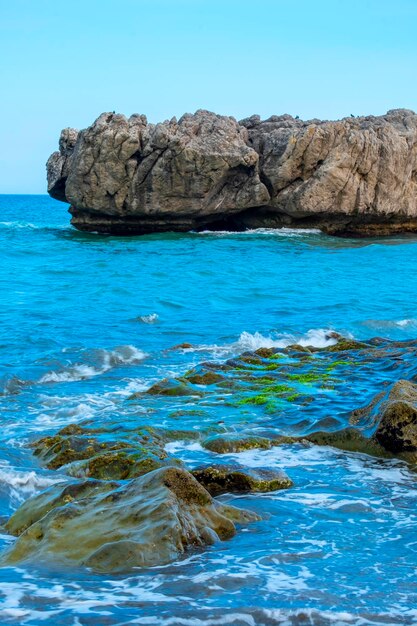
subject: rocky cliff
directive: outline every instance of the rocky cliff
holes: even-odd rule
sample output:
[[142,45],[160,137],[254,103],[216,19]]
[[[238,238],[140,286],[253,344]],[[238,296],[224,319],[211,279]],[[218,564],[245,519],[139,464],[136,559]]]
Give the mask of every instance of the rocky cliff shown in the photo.
[[48,189],[50,196],[71,204],[72,224],[81,230],[118,234],[138,234],[170,230],[181,231],[206,228],[237,229],[264,227],[318,227],[331,234],[360,236],[381,235],[403,232],[417,232],[417,114],[399,108],[379,117],[350,117],[339,121],[299,120],[288,115],[274,116],[263,122],[257,115],[240,121],[203,110],[158,124],[149,124],[144,115],[132,115],[128,120],[124,115],[104,113],[88,128],[80,132],[65,128],[60,135],[59,152],[53,152],[47,163]]

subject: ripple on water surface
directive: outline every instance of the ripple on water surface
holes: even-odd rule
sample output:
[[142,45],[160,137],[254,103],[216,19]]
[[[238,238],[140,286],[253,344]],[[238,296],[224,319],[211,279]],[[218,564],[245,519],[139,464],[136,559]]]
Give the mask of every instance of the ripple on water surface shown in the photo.
[[[0,515],[7,516],[32,494],[66,477],[64,473],[42,469],[24,444],[36,437],[75,422],[130,428],[136,424],[200,430],[213,424],[220,428],[308,432],[316,423],[334,429],[346,424],[346,411],[362,406],[394,380],[416,376],[414,352],[404,352],[367,362],[343,356],[322,389],[311,375],[300,392],[315,399],[302,407],[300,396],[268,413],[265,406],[245,401],[255,395],[238,388],[243,403],[236,405],[236,390],[224,388],[199,397],[128,399],[162,378],[180,376],[204,360],[224,361],[260,347],[283,348],[293,343],[321,348],[333,345],[332,330],[363,341],[377,335],[396,341],[417,338],[417,313],[413,296],[417,282],[417,248],[412,238],[353,241],[326,237],[316,231],[272,230],[154,235],[127,239],[77,233],[68,226],[67,208],[43,196],[0,196],[0,383],[1,387],[0,478]],[[413,624],[417,619],[416,529],[416,476],[402,460],[376,458],[308,444],[295,444],[223,456],[222,461],[285,470],[295,484],[292,489],[264,494],[220,497],[224,501],[258,511],[264,520],[241,529],[235,538],[166,566],[113,577],[41,567],[1,568],[0,618],[4,623],[105,624],[200,625]],[[218,458],[198,442],[171,442],[168,449],[191,467]],[[326,357],[313,356],[310,368],[326,367]],[[3,533],[0,540],[5,547],[12,539]],[[285,376],[295,375],[290,361]]]

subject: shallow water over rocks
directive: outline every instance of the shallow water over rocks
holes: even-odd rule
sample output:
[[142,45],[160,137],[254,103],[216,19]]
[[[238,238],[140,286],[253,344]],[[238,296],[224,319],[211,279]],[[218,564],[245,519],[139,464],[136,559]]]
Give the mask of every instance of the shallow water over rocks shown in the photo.
[[[304,436],[316,430],[334,431],[349,425],[349,414],[400,379],[416,377],[415,345],[377,344],[369,350],[331,351],[336,342],[331,333],[366,342],[377,336],[396,342],[417,339],[415,298],[417,251],[414,239],[336,240],[316,232],[276,231],[158,235],[129,239],[80,234],[69,228],[65,209],[46,197],[1,196],[0,200],[1,278],[1,351],[0,514],[4,520],[27,498],[54,483],[69,480],[64,468],[46,470],[25,444],[71,424],[85,422],[126,434],[129,429],[148,426],[194,431],[207,437],[226,432],[271,438],[278,435]],[[206,449],[203,436],[198,439],[177,439],[165,444],[165,450],[191,468],[217,462],[285,471],[294,484],[291,488],[267,493],[223,494],[218,501],[255,511],[263,520],[240,528],[232,539],[192,552],[171,564],[112,576],[48,565],[0,568],[0,618],[4,623],[85,625],[96,624],[226,624],[239,625],[286,624],[413,624],[417,618],[416,527],[416,485],[414,469],[399,458],[383,458],[301,442],[220,454]],[[157,382],[207,374],[204,362],[217,363],[218,382],[204,386],[199,378],[183,383],[192,393],[159,395],[146,393]],[[273,346],[284,354],[268,364],[278,366],[261,373],[259,365],[238,360],[239,354]],[[284,352],[292,344],[322,348],[319,352]],[[4,532],[0,537],[4,549],[15,540]]]

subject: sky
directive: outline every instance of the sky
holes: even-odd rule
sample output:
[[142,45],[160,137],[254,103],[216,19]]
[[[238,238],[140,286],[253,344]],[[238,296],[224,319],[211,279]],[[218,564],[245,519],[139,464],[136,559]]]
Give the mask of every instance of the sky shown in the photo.
[[203,108],[240,119],[256,112],[264,118],[274,114],[290,113],[305,118],[338,119],[348,115],[381,114],[392,108],[417,109],[417,0],[54,0],[0,0],[0,193],[46,193],[45,163],[50,153],[57,149],[60,130],[68,126],[80,129],[88,126],[104,111],[146,114],[150,122],[157,122]]

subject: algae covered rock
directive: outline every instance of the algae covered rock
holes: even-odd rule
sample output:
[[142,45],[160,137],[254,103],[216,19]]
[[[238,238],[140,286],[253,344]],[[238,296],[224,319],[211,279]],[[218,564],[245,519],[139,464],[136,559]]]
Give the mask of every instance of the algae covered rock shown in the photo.
[[302,440],[322,446],[331,446],[343,450],[353,452],[359,452],[375,456],[386,456],[386,451],[375,441],[372,438],[364,436],[360,431],[352,428],[347,428],[332,432],[328,432],[318,431],[303,437]]
[[[104,492],[85,494],[89,487],[82,484],[79,488],[86,497],[74,498],[67,502],[56,486],[29,500],[23,505],[25,511],[18,510],[8,523],[9,530],[20,536],[2,557],[2,564],[57,562],[71,566],[87,566],[96,571],[110,573],[127,571],[134,567],[144,567],[166,564],[178,558],[189,548],[201,548],[217,541],[230,539],[236,532],[235,522],[246,523],[258,519],[256,514],[217,503],[189,472],[178,468],[169,467],[157,470],[108,491],[108,483],[102,483]],[[50,509],[42,516],[45,507]]]
[[162,467],[172,465],[182,466],[182,462],[167,454],[164,447],[167,442],[179,438],[183,439],[197,436],[195,432],[183,431],[171,431],[149,427],[138,428],[118,435],[119,439],[115,439],[115,429],[97,428],[72,424],[60,430],[56,435],[41,438],[30,445],[43,464],[50,469],[57,469],[63,467],[68,474],[74,477],[83,478],[87,477],[108,480],[130,479]]
[[[147,395],[164,396],[177,396],[198,395],[199,393],[187,384],[187,381],[170,378],[166,378],[154,384],[145,392]],[[132,395],[129,399],[133,399],[144,396],[139,392]]]
[[212,369],[213,368],[205,368],[201,366],[200,367],[196,367],[185,375],[184,378],[188,381],[193,384],[200,385],[211,385],[216,384],[225,380],[225,377]]
[[65,468],[67,473],[71,476],[79,478],[91,477],[103,480],[121,480],[135,478],[162,467],[171,466],[183,466],[181,461],[163,452],[157,453],[143,449],[129,449],[112,451],[96,455],[89,459],[72,463]]
[[202,444],[205,449],[221,454],[236,453],[251,449],[267,449],[271,448],[271,441],[264,437],[240,435],[236,434],[217,434],[205,439]]
[[293,484],[290,478],[282,471],[263,468],[246,468],[240,465],[215,465],[199,467],[193,470],[192,473],[199,483],[203,485],[212,496],[222,495],[223,493],[266,492],[289,488]]
[[69,503],[91,498],[100,494],[106,493],[118,488],[120,483],[108,481],[89,480],[82,482],[75,482],[63,485],[59,483],[52,486],[46,490],[24,502],[6,523],[4,528],[11,534],[17,536],[21,535],[25,530],[41,519],[50,511],[64,506]]
[[382,403],[380,409],[380,423],[374,435],[374,439],[387,450],[395,454],[404,454],[417,458],[417,385],[405,380],[401,380],[393,385],[387,397]]

